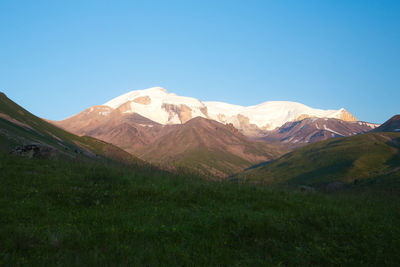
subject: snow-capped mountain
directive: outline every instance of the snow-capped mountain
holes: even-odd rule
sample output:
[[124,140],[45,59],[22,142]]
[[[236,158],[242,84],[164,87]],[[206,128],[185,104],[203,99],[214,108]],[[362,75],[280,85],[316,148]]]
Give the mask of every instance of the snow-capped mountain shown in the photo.
[[271,130],[281,126],[288,121],[295,121],[310,117],[321,118],[335,118],[350,121],[354,121],[358,120],[344,109],[334,110],[326,110],[314,109],[300,103],[284,101],[269,101],[253,106],[246,107],[227,104],[219,102],[205,102],[208,109],[208,113],[212,119],[225,123],[231,123],[238,128],[243,128],[252,123],[262,130]]
[[116,109],[120,109],[122,113],[136,113],[142,116],[164,125],[169,124],[181,124],[195,117],[199,117],[208,118],[207,112],[207,108],[201,101],[194,98],[178,96],[173,93],[169,93],[164,89],[160,87],[154,87],[149,89],[133,91],[117,97],[106,103],[103,105]]
[[310,117],[323,118],[335,118],[347,121],[357,121],[357,119],[343,108],[338,110],[327,110],[315,109],[299,103],[283,101],[271,101],[248,107],[219,102],[203,102],[195,98],[179,96],[173,93],[169,93],[164,89],[160,87],[154,87],[148,89],[133,91],[117,97],[103,105],[113,109],[117,109],[124,113],[135,113],[154,121],[164,125],[171,124],[181,124],[195,117],[201,117],[215,120],[224,124],[231,123],[237,128],[243,131],[244,133],[255,130],[272,130],[280,126],[289,121],[294,121]]

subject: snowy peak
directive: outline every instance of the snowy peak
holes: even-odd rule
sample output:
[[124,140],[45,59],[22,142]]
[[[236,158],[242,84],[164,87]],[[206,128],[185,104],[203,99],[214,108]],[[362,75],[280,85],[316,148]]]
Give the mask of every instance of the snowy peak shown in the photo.
[[202,102],[195,98],[179,96],[173,93],[168,93],[164,88],[158,87],[154,87],[148,89],[133,91],[130,92],[113,99],[103,105],[119,110],[121,113],[136,113],[161,124],[181,124],[195,117],[201,117],[208,118],[206,106]]
[[233,105],[217,102],[205,102],[208,109],[209,114],[211,118],[224,123],[231,123],[237,128],[242,129],[246,126],[245,124],[254,125],[263,130],[272,130],[283,125],[285,123],[289,121],[295,121],[310,117],[323,118],[335,118],[347,121],[356,121],[358,120],[344,109],[336,110],[326,110],[314,109],[300,103],[285,101],[269,101],[257,105],[246,107]]
[[157,99],[165,97],[168,93],[164,88],[158,87],[152,87],[152,88],[141,90],[132,91],[117,97],[111,100],[103,105],[111,107],[115,109],[119,107],[127,102],[132,101],[141,97],[149,97]]
[[164,125],[171,124],[181,124],[195,117],[199,117],[211,119],[226,124],[230,124],[239,129],[245,134],[249,132],[271,130],[281,126],[288,121],[296,121],[308,118],[334,118],[349,121],[358,121],[355,117],[343,108],[338,110],[324,110],[312,108],[300,103],[287,101],[270,101],[252,106],[243,106],[220,102],[204,102],[192,97],[179,96],[173,93],[168,93],[163,87],[153,87],[148,89],[132,91],[115,98],[103,105],[118,110],[123,114],[130,113],[135,113],[154,121]]

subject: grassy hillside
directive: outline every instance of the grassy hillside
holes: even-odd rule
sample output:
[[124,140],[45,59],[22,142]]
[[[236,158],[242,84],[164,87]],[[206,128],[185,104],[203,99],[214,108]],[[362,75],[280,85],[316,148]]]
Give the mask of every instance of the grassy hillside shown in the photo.
[[0,158],[0,265],[9,266],[177,266],[197,265],[202,266],[230,265],[273,266],[280,265],[359,266],[379,265],[396,266],[400,260],[400,229],[398,225],[400,218],[400,202],[397,196],[375,197],[371,194],[341,195],[321,195],[268,189],[260,186],[206,181],[192,177],[179,177],[160,172],[146,172],[131,168],[113,168],[91,163],[41,159],[30,159],[6,156]]
[[385,177],[392,174],[399,174],[400,168],[400,133],[368,133],[366,134],[344,138],[336,138],[310,145],[285,155],[279,159],[253,168],[244,172],[239,175],[239,179],[255,182],[260,182],[266,184],[281,184],[283,183],[297,185],[302,184],[316,186],[323,186],[334,181],[339,181],[347,184],[356,183],[366,180],[375,180],[379,177]]
[[98,160],[104,160],[111,159],[130,164],[136,164],[143,165],[144,162],[117,147],[91,137],[80,137],[65,131],[35,116],[12,101],[7,98],[5,94],[0,93],[0,152],[9,152],[17,146],[34,143],[44,144],[53,148],[57,151],[57,156],[72,158],[82,158]]
[[[237,183],[209,181],[186,175],[178,176],[151,168],[139,168],[131,162],[141,163],[119,148],[89,137],[78,137],[62,130],[34,116],[2,95],[0,102],[0,266],[238,266],[311,266],[396,266],[400,260],[400,210],[399,187],[393,186],[397,179],[399,134],[371,134],[344,145],[349,139],[337,139],[335,143],[326,143],[307,154],[307,149],[299,156],[288,154],[295,159],[302,160],[303,168],[309,168],[306,160],[316,160],[321,166],[327,162],[342,164],[340,160],[353,159],[355,166],[366,173],[382,174],[386,176],[374,183],[369,179],[355,190],[328,195],[303,193],[285,189]],[[12,156],[8,152],[16,146],[32,142],[41,143],[56,148],[60,156],[47,158]],[[233,164],[242,164],[239,160],[228,155],[208,153],[204,158],[211,164],[217,164],[222,157]],[[123,160],[130,165],[104,164],[110,157],[116,161]],[[198,154],[187,154],[189,163],[202,156]],[[390,187],[392,192],[376,190]],[[332,171],[336,176],[344,172]]]

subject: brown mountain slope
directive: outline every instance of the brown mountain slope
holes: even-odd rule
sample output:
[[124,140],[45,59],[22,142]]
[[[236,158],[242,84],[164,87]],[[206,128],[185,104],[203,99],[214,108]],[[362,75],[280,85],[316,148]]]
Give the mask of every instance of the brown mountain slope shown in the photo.
[[240,133],[232,125],[224,125],[218,122],[198,117],[193,119],[178,127],[161,137],[153,143],[142,148],[138,152],[139,157],[152,163],[168,169],[172,169],[183,168],[187,170],[198,172],[204,175],[209,175],[223,177],[233,174],[257,163],[273,159],[278,157],[286,152],[286,150],[277,145],[273,145],[262,142],[256,142],[249,139]]
[[123,111],[119,109],[115,110],[106,106],[93,106],[78,114],[62,121],[51,122],[67,130],[79,135],[88,135],[113,144],[133,154],[137,154],[136,152],[138,149],[151,143],[161,136],[167,133],[177,126],[173,125],[162,125],[135,113],[123,113]]
[[374,132],[400,132],[400,115],[395,115],[380,126],[377,128],[372,131]]
[[273,143],[280,143],[290,148],[296,148],[320,141],[326,140],[333,137],[341,137],[350,136],[370,131],[379,125],[375,124],[357,121],[352,122],[331,118],[306,118],[301,120],[292,122],[287,122],[282,126],[272,131],[265,132],[263,137],[255,139],[257,140],[261,140]]

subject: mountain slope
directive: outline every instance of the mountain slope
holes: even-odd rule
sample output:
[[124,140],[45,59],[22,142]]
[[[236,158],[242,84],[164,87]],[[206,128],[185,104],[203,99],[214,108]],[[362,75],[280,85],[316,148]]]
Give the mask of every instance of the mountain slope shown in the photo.
[[280,143],[291,148],[295,148],[321,141],[334,137],[341,137],[350,136],[369,131],[376,127],[378,125],[369,123],[357,121],[358,122],[349,122],[332,118],[307,118],[302,120],[286,123],[280,127],[272,131],[266,131],[260,134],[264,136],[255,139],[273,143]]
[[302,185],[302,184],[322,187],[333,182],[340,182],[346,184],[356,183],[362,180],[368,180],[389,175],[394,175],[399,178],[397,184],[400,180],[400,133],[366,133],[360,135],[343,138],[337,138],[333,140],[328,140],[309,145],[287,154],[275,161],[263,164],[249,169],[239,175],[240,179],[268,184],[283,184]]
[[174,125],[162,125],[135,113],[125,113],[118,109],[113,109],[107,106],[94,106],[74,116],[59,122],[51,122],[56,125],[73,133],[79,135],[88,135],[113,144],[121,148],[130,153],[135,155],[138,149],[149,144],[170,131],[174,128]]
[[32,144],[38,146],[44,146],[49,150],[53,151],[55,155],[63,157],[76,158],[84,157],[85,158],[97,160],[111,159],[131,164],[143,164],[142,161],[117,147],[91,137],[80,137],[65,131],[35,116],[12,101],[4,94],[0,92],[0,149],[1,153],[8,153],[17,147]]
[[194,118],[181,126],[176,128],[153,143],[139,150],[138,154],[143,159],[166,168],[182,168],[208,175],[224,177],[244,169],[257,163],[275,158],[287,151],[279,146],[267,144],[262,142],[254,142],[239,133],[237,129],[230,125],[224,125],[215,121],[202,118]]
[[379,127],[378,127],[372,131],[376,132],[400,132],[400,115],[395,115]]

